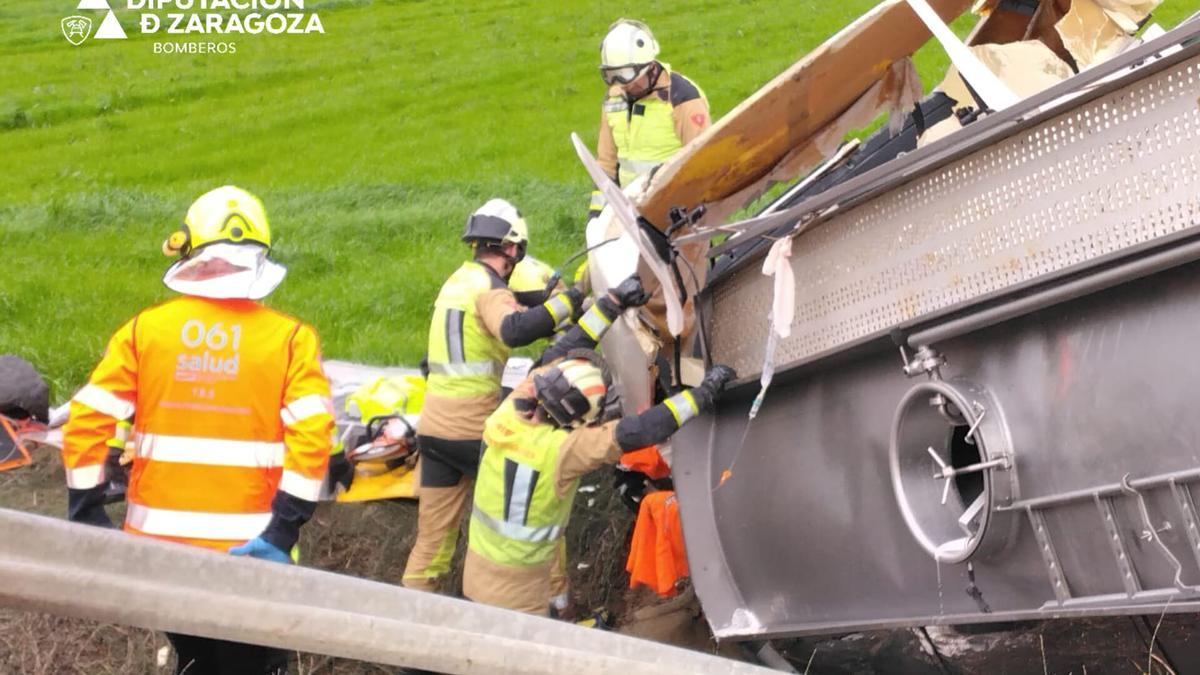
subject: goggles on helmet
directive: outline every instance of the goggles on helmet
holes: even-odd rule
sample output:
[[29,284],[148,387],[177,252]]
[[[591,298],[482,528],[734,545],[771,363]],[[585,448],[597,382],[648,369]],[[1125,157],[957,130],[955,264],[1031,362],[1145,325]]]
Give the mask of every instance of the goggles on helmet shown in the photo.
[[643,73],[649,64],[635,64],[631,65],[612,67],[601,66],[600,69],[602,78],[607,85],[621,84],[626,85],[634,81],[637,77]]

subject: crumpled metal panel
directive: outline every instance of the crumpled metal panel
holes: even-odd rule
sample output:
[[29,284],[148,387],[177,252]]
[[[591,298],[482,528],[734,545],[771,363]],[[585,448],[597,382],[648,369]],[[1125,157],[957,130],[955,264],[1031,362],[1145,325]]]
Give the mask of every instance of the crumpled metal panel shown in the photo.
[[[1144,79],[1021,132],[840,214],[797,239],[791,260],[796,279],[795,317],[791,336],[778,344],[775,361],[782,367],[837,350],[892,329],[1033,281],[1046,279],[1117,252],[1188,230],[1200,222],[1200,111],[1200,60],[1192,60]],[[744,377],[761,370],[773,283],[751,264],[713,289],[712,354],[716,361],[732,365]]]

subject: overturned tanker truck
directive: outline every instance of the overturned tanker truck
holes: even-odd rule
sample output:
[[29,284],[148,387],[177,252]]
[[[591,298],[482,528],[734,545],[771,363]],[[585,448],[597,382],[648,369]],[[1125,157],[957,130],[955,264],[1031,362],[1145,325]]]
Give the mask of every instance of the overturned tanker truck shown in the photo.
[[[621,241],[592,252],[592,282],[602,289],[637,267],[648,284],[661,285],[658,302],[605,337],[627,406],[640,407],[649,399],[656,362],[687,382],[690,357],[734,366],[741,378],[715,414],[680,431],[670,455],[696,591],[716,637],[760,640],[889,628],[1200,611],[1200,414],[1200,273],[1200,21],[1188,20],[1169,32],[1145,28],[1152,4],[1085,0],[978,3],[983,17],[962,43],[943,24],[968,9],[963,1],[884,2],[778,77],[641,184],[625,188],[640,224],[623,223],[619,203],[589,231],[589,244],[620,236]],[[932,35],[941,41],[955,64],[942,86],[916,104],[910,55]],[[721,224],[771,184],[805,177],[749,222]],[[645,260],[656,236],[650,226],[670,234],[676,271],[667,275]],[[891,123],[864,142],[838,146],[846,132],[889,110]],[[707,209],[700,218],[668,217],[670,206]]]

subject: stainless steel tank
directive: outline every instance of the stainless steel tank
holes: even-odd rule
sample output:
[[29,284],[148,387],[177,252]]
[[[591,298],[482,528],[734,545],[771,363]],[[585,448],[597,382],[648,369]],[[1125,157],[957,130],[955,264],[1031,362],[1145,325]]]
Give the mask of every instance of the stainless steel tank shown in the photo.
[[1189,25],[967,128],[955,136],[894,160],[810,200],[812,221],[794,243],[795,322],[774,353],[778,371],[756,420],[746,419],[764,361],[772,281],[758,271],[761,253],[746,239],[719,248],[742,254],[706,290],[708,357],[735,366],[743,378],[713,416],[685,428],[675,440],[674,468],[694,581],[715,635],[724,638],[774,637],[887,627],[1200,610],[1200,524],[1195,495],[1200,485],[1200,211],[1200,45],[1187,43],[1200,30]]

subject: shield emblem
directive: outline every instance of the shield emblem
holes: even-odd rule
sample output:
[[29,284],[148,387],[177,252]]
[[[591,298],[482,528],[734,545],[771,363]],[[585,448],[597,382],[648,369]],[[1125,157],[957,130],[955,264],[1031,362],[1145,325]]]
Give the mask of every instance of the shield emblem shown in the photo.
[[77,15],[73,15],[62,19],[60,24],[63,33],[67,40],[73,45],[78,46],[84,42],[91,34],[92,28],[92,20],[88,17]]

